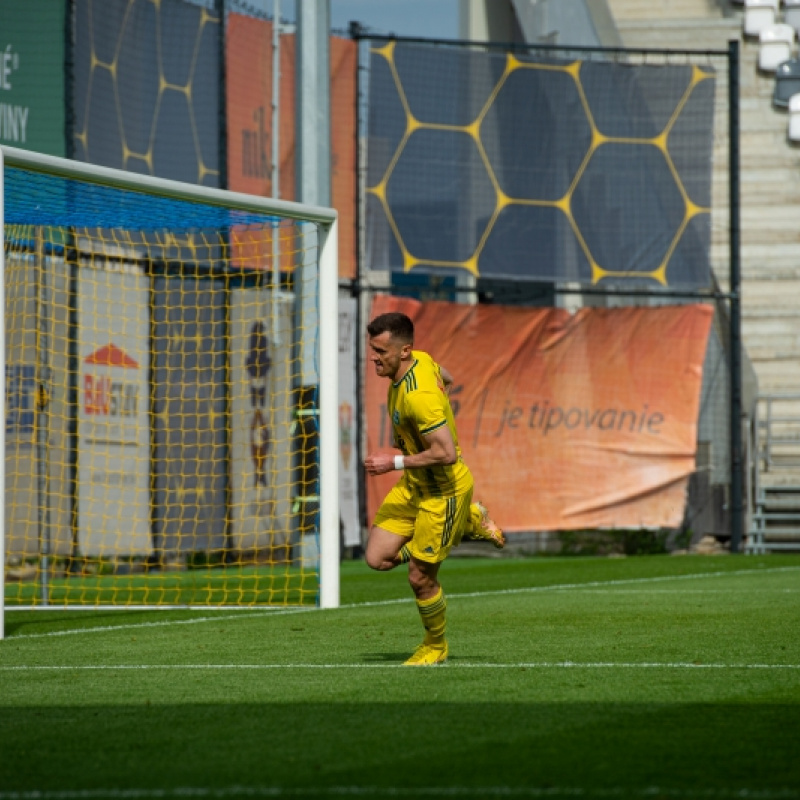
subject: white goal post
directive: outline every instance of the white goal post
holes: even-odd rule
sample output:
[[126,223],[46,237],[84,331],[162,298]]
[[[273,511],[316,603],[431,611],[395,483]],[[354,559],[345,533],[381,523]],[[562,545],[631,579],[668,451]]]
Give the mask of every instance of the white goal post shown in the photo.
[[[2,269],[4,280],[0,284],[0,301],[4,310],[4,324],[0,329],[0,343],[6,387],[0,398],[3,421],[3,452],[7,455],[8,401],[15,402],[9,388],[9,372],[17,367],[8,364],[9,324],[8,268],[9,224],[18,226],[12,237],[23,238],[20,230],[33,241],[41,227],[62,226],[74,236],[74,230],[105,230],[112,227],[107,214],[113,204],[103,199],[113,193],[138,198],[139,203],[152,203],[155,210],[166,202],[179,207],[198,210],[205,221],[210,217],[205,212],[222,215],[226,221],[219,230],[237,230],[237,225],[257,227],[261,225],[266,232],[259,246],[259,261],[250,272],[237,266],[237,280],[249,280],[250,274],[273,272],[273,279],[283,263],[274,248],[278,224],[294,225],[293,241],[303,241],[296,271],[301,273],[311,263],[316,274],[305,291],[298,290],[296,298],[287,290],[281,297],[287,308],[285,317],[310,332],[300,340],[291,342],[291,358],[296,370],[291,380],[303,387],[312,387],[315,408],[295,409],[296,420],[303,414],[316,416],[318,446],[314,452],[317,495],[296,498],[294,508],[311,499],[316,510],[316,548],[309,548],[310,558],[318,557],[316,603],[319,607],[330,608],[339,606],[340,526],[338,468],[339,461],[338,400],[338,287],[337,215],[334,209],[313,206],[172,181],[83,163],[3,146],[0,151],[0,233],[3,237]],[[20,216],[20,175],[31,176],[34,182],[39,179],[60,181],[55,206],[67,208],[72,203],[81,203],[86,191],[99,191],[97,220],[89,209],[77,209],[84,215],[78,224],[68,218],[61,222],[52,220],[59,211],[40,199],[32,201],[30,217]],[[6,579],[9,531],[7,456],[0,461],[4,490],[3,515],[0,522],[0,639],[5,635],[5,617],[7,588]],[[47,387],[37,385],[34,377],[31,397],[44,397],[43,404],[47,403]],[[37,352],[41,345],[39,339],[50,334],[46,324],[25,337],[35,336]],[[120,220],[119,228],[129,229],[136,226],[127,217]],[[132,608],[147,605],[127,599],[119,603]],[[32,249],[27,251],[28,263],[37,263]],[[89,607],[101,607],[101,600],[87,601]],[[110,487],[108,497],[116,497],[117,487]],[[280,294],[273,282],[271,297]],[[236,353],[237,363],[243,363],[242,353]],[[13,172],[16,177],[11,185],[8,176]],[[170,605],[164,599],[153,605]],[[108,301],[95,299],[97,305]],[[82,250],[81,257],[86,258],[86,250]],[[144,360],[153,356],[145,353]],[[187,607],[179,601],[175,605]],[[277,602],[292,603],[285,599]],[[28,515],[35,517],[35,510]]]

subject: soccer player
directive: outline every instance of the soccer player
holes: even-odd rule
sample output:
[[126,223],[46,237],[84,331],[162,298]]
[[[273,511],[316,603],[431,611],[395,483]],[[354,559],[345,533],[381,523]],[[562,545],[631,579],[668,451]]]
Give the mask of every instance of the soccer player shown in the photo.
[[390,379],[387,405],[393,432],[393,442],[403,455],[381,452],[368,455],[364,462],[367,474],[378,475],[397,469],[402,474],[379,508],[369,535],[366,551],[366,562],[371,568],[386,571],[408,562],[408,576],[425,632],[424,641],[404,664],[418,666],[441,664],[447,660],[448,648],[445,633],[446,602],[438,578],[439,568],[453,546],[457,546],[463,537],[487,540],[500,549],[504,544],[504,536],[481,503],[472,503],[473,477],[461,456],[454,418],[447,392],[453,377],[424,352],[413,349],[414,326],[411,319],[398,311],[377,316],[367,327],[370,355],[377,375]]

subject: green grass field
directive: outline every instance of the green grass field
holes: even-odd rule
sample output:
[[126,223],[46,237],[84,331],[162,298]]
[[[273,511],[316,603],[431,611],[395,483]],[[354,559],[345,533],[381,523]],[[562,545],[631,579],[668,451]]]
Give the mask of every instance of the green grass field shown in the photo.
[[451,660],[443,667],[415,669],[400,666],[422,635],[403,571],[380,575],[349,561],[342,568],[342,608],[335,610],[111,611],[6,611],[6,640],[0,643],[0,800],[92,800],[96,798],[507,798],[747,798],[769,800],[800,798],[800,556],[482,559],[450,559],[440,573],[447,595]]
[[[317,572],[276,564],[257,567],[233,565],[168,573],[158,572],[126,576],[100,575],[57,577],[48,580],[48,603],[54,606],[77,605],[219,605],[223,604],[244,605],[316,605],[318,592]],[[38,605],[41,601],[41,588],[33,582],[6,584],[6,602],[12,610],[15,605]]]

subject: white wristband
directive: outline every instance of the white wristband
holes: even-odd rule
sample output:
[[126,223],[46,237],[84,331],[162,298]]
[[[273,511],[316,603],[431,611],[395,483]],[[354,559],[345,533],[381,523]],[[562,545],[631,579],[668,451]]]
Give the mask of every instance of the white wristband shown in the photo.
[[404,470],[404,455],[395,455],[394,458],[394,470]]

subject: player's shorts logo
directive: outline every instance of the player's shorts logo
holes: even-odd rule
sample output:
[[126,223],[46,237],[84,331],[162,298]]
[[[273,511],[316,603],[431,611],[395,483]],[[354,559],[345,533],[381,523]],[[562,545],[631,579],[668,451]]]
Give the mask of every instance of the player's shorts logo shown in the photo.
[[395,410],[392,417],[393,423],[398,426],[400,422],[400,418],[399,411]]

